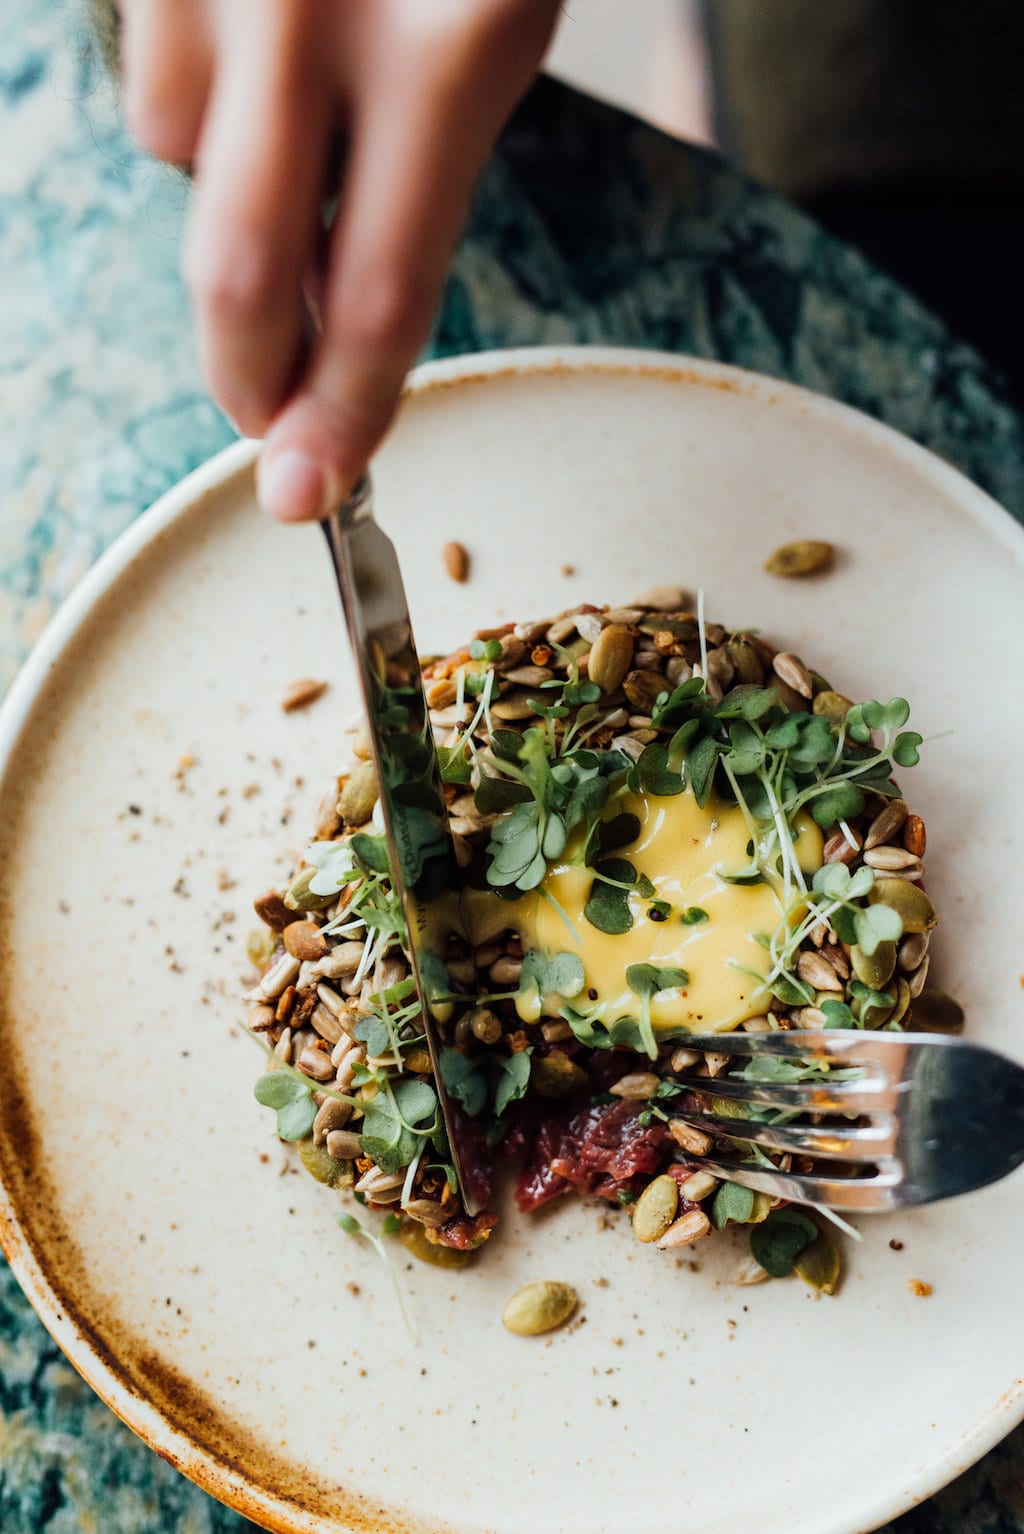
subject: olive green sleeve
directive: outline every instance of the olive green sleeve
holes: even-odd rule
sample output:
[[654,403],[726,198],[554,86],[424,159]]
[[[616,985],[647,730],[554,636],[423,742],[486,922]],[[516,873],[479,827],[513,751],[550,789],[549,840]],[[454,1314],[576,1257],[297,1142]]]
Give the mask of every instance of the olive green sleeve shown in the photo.
[[912,185],[947,187],[1023,177],[1024,95],[1019,78],[1024,49],[1024,6],[1015,0],[849,0],[705,0],[720,145],[744,171],[793,197],[870,187],[874,190]]

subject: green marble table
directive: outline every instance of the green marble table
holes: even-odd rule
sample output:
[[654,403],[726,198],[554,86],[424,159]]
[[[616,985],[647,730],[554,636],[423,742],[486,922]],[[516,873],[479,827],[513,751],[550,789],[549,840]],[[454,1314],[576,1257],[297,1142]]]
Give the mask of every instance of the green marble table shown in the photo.
[[[586,342],[650,346],[721,358],[835,395],[883,419],[955,463],[1017,514],[1024,517],[1024,427],[987,365],[909,297],[778,199],[746,183],[716,159],[661,136],[621,114],[544,80],[523,104],[488,168],[451,275],[429,352],[436,355],[514,344]],[[105,546],[155,497],[234,435],[201,388],[176,260],[187,193],[183,181],[137,154],[124,138],[111,92],[69,7],[46,0],[6,0],[0,46],[0,473],[0,688],[6,685],[56,605]],[[230,1534],[254,1527],[189,1485],[132,1436],[84,1385],[46,1335],[0,1260],[0,1529],[5,1534]],[[893,1525],[902,1534],[1020,1534],[1024,1529],[1024,1434],[1022,1429],[949,1488]]]

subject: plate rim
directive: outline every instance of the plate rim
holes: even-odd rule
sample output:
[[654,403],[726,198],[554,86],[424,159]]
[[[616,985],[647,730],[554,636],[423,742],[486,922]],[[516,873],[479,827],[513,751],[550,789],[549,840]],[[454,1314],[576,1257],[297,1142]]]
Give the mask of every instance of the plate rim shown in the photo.
[[[421,364],[410,376],[402,397],[502,377],[554,374],[641,375],[676,383],[715,387],[770,403],[783,400],[866,436],[953,496],[1017,557],[1024,557],[1024,525],[957,468],[886,424],[852,406],[800,386],[728,364],[674,353],[628,347],[553,346],[511,348],[461,355]],[[89,1386],[146,1445],[212,1496],[278,1534],[314,1534],[324,1526],[297,1503],[258,1484],[174,1421],[138,1391],[112,1354],[80,1324],[21,1227],[14,1196],[0,1168],[0,1249],[39,1319]],[[170,487],[111,543],[58,608],[16,676],[0,706],[0,787],[23,731],[53,669],[87,621],[96,604],[160,534],[190,512],[197,502],[252,466],[261,444],[245,437],[227,446]],[[959,1443],[932,1456],[901,1486],[839,1513],[821,1534],[862,1534],[925,1500],[975,1463],[1024,1419],[1024,1381],[1017,1379]]]

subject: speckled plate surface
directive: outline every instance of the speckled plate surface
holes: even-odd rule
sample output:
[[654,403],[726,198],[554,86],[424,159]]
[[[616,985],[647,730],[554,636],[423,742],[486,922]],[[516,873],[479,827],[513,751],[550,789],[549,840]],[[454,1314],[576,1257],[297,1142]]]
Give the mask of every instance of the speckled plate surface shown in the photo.
[[[260,1058],[238,1031],[248,902],[302,844],[324,781],[343,763],[355,689],[318,531],[274,528],[253,511],[251,446],[239,444],[190,477],[130,530],[81,585],[40,646],[1,713],[0,1239],[47,1326],[93,1386],[154,1448],[214,1493],[274,1530],[456,1530],[463,1534],[661,1529],[720,1534],[855,1534],[925,1497],[993,1444],[1024,1413],[1018,1276],[1024,1255],[1024,1177],[947,1206],[865,1223],[840,1298],[819,1301],[796,1280],[743,1290],[728,1284],[740,1245],[726,1236],[677,1260],[638,1248],[625,1223],[580,1206],[508,1219],[471,1275],[402,1269],[418,1341],[409,1345],[375,1254],[338,1232],[336,1198],[287,1164],[250,1089]],[[971,1034],[1024,1059],[1024,1010],[1008,902],[1024,852],[1012,755],[1022,730],[1010,701],[1024,695],[1024,533],[949,467],[862,416],[783,385],[712,365],[624,352],[537,350],[426,367],[377,466],[378,513],[400,544],[421,646],[448,645],[485,621],[554,611],[581,599],[622,601],[658,580],[705,587],[709,616],[767,628],[850,693],[910,696],[918,729],[931,736],[912,793],[931,829],[928,884],[945,919],[935,946],[936,975],[967,1002]],[[536,1276],[571,1281],[583,1296],[578,1321],[549,1339],[514,1339],[498,1323],[506,1295]],[[843,551],[832,577],[802,585],[773,582],[760,565],[780,541],[829,536]],[[278,697],[299,676],[326,676],[332,689],[310,712],[285,717]],[[453,537],[472,551],[472,580],[456,587],[443,576],[439,549]],[[934,1286],[926,1301],[910,1293],[912,1277]]]

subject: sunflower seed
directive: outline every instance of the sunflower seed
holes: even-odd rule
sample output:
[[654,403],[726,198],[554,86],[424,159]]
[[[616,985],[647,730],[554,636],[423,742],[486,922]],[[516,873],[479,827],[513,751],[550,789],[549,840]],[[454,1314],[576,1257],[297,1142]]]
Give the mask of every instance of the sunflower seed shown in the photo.
[[713,1144],[711,1136],[693,1127],[681,1119],[671,1119],[668,1124],[669,1131],[674,1141],[683,1149],[694,1155],[707,1155]]
[[326,1097],[318,1109],[312,1128],[314,1145],[324,1145],[329,1134],[342,1129],[352,1115],[352,1106],[333,1097]]
[[638,1072],[625,1074],[613,1085],[608,1088],[610,1094],[624,1099],[641,1100],[652,1096],[658,1089],[659,1077],[652,1072]]
[[679,1185],[679,1192],[681,1197],[692,1202],[700,1202],[714,1192],[718,1185],[718,1179],[708,1172],[702,1171],[697,1171]]
[[926,955],[919,967],[908,975],[907,979],[911,998],[915,999],[919,997],[924,989],[930,964],[930,955]]
[[888,842],[904,823],[908,815],[908,807],[902,799],[895,799],[889,801],[871,823],[864,840],[864,846],[866,851]]
[[918,858],[904,848],[888,845],[876,845],[864,853],[864,863],[877,870],[898,871],[912,867],[921,867]]
[[576,620],[576,629],[579,635],[592,645],[594,645],[605,628],[606,620],[600,612],[588,613],[580,613]]
[[677,612],[683,608],[686,600],[685,593],[681,588],[669,585],[653,587],[636,598],[632,606],[645,610],[669,613]]
[[810,699],[813,695],[813,682],[809,670],[799,657],[789,652],[779,652],[774,656],[773,668],[777,677],[803,698]]
[[798,977],[812,986],[817,991],[821,990],[842,992],[844,988],[843,983],[830,962],[819,953],[807,951],[800,954],[797,967]]
[[358,1134],[340,1128],[329,1131],[326,1137],[326,1148],[331,1156],[339,1160],[353,1160],[362,1154]]
[[930,940],[930,933],[926,931],[907,936],[900,945],[898,958],[899,968],[905,972],[912,972],[919,967],[928,951]]
[[690,1210],[668,1228],[656,1243],[658,1249],[667,1250],[691,1243],[707,1235],[711,1228],[710,1220],[702,1209]]
[[531,688],[537,687],[553,678],[554,673],[550,667],[531,665],[516,666],[504,674],[504,679],[516,685]]

